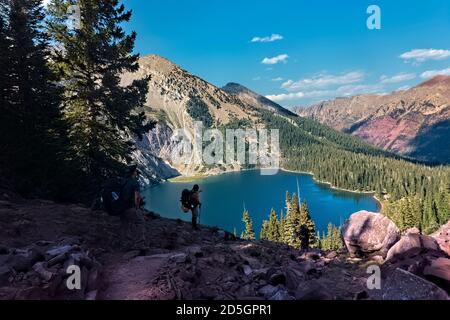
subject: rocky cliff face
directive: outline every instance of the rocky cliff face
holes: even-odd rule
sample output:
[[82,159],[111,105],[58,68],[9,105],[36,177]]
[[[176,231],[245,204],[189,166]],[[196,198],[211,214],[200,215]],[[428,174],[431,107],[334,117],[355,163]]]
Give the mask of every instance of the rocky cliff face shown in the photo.
[[205,174],[220,171],[240,170],[240,165],[225,165],[220,168],[209,168],[195,163],[189,164],[179,164],[172,161],[171,155],[176,145],[172,135],[173,131],[179,129],[184,129],[187,133],[192,135],[194,131],[194,122],[203,119],[211,119],[211,126],[220,127],[225,125],[234,120],[248,120],[254,123],[257,118],[257,106],[252,105],[249,101],[243,101],[238,96],[229,93],[191,74],[165,59],[155,55],[140,58],[140,69],[135,73],[130,73],[123,75],[123,84],[129,83],[135,79],[140,79],[144,77],[149,77],[147,102],[144,110],[149,118],[156,119],[159,124],[156,128],[147,134],[143,141],[136,143],[138,149],[134,155],[135,159],[141,166],[142,171],[146,172],[145,182],[155,181],[181,174],[188,176],[201,172]]
[[315,105],[308,108],[297,108],[296,111],[300,116],[309,117],[339,130],[358,136],[370,143],[377,146],[400,154],[426,161],[450,162],[450,149],[441,147],[450,139],[450,76],[438,76],[413,88],[384,95],[363,95],[347,98],[340,98]]

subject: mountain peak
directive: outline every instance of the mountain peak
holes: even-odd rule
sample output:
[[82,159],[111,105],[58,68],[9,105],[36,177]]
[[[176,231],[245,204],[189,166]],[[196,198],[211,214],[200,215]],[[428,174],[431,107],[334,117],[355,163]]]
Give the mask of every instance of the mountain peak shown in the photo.
[[238,83],[231,82],[222,87],[222,90],[232,95],[237,96],[241,100],[247,103],[247,104],[252,105],[259,108],[277,112],[284,114],[290,114],[291,112],[276,103],[261,95]]
[[445,85],[450,86],[450,76],[444,75],[438,75],[418,85],[418,87],[427,87],[439,85]]

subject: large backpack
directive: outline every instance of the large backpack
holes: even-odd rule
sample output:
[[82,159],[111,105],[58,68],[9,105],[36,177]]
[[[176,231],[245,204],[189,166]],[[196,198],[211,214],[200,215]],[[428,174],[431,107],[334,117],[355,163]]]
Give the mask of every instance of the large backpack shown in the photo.
[[192,208],[191,199],[191,191],[187,189],[184,189],[182,192],[180,201],[181,203],[181,208],[184,213],[188,213],[191,208]]
[[120,197],[122,190],[126,183],[126,180],[122,178],[112,178],[107,180],[103,187],[102,194],[102,201],[103,209],[110,215],[114,216],[118,216],[122,214],[125,209],[125,205],[124,201]]

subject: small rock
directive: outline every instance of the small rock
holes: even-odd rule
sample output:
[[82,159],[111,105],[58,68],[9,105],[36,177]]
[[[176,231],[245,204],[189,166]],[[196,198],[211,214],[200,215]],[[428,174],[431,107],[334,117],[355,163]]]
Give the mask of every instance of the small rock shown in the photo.
[[47,254],[52,257],[57,256],[63,254],[69,253],[73,248],[73,246],[71,245],[62,245],[64,246],[56,247],[55,247],[47,251],[46,254]]
[[337,253],[334,251],[330,252],[326,255],[327,260],[328,259],[333,259],[337,257]]
[[305,253],[305,258],[308,259],[312,260],[316,260],[320,259],[320,255],[316,252],[312,251],[309,251]]
[[54,257],[49,260],[48,259],[47,266],[50,267],[51,267],[57,264],[62,263],[66,260],[67,256],[64,252],[63,254],[58,255]]
[[258,290],[258,293],[265,297],[267,299],[268,299],[274,295],[277,292],[278,288],[274,286],[270,285],[266,285],[264,286]]
[[369,296],[367,292],[365,291],[361,291],[357,293],[356,293],[353,299],[354,300],[364,300],[369,298]]
[[186,261],[187,255],[184,253],[178,253],[180,254],[176,254],[170,257],[170,260],[176,263],[185,263]]
[[412,227],[414,228],[410,228],[406,230],[405,234],[420,234],[420,230],[416,227]]
[[93,291],[89,291],[86,295],[86,300],[90,300],[92,301],[97,299],[98,291],[96,290],[91,290]]
[[252,268],[248,265],[243,265],[242,270],[243,268],[243,273],[247,276],[251,274],[253,272]]
[[273,296],[268,299],[270,300],[277,301],[294,300],[294,296],[293,298],[286,290],[278,290]]
[[286,271],[286,287],[290,290],[294,291],[298,286],[299,284],[303,279],[303,275],[300,271],[293,268],[288,268]]
[[282,285],[286,285],[286,276],[284,273],[280,272],[274,274],[270,277],[269,281],[271,285],[276,286],[281,284]]
[[38,273],[41,278],[47,282],[51,280],[51,279],[55,274],[45,268],[44,263],[40,262],[38,262],[33,266],[33,270],[37,273]]
[[375,263],[380,265],[384,263],[384,260],[382,256],[378,255],[371,257],[371,261],[375,262]]

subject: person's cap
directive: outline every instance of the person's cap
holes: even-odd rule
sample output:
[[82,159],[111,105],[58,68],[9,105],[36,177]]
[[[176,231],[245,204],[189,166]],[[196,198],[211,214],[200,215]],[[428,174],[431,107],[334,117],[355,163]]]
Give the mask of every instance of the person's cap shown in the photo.
[[201,191],[198,184],[196,184],[193,186],[193,190],[200,192],[201,192]]

